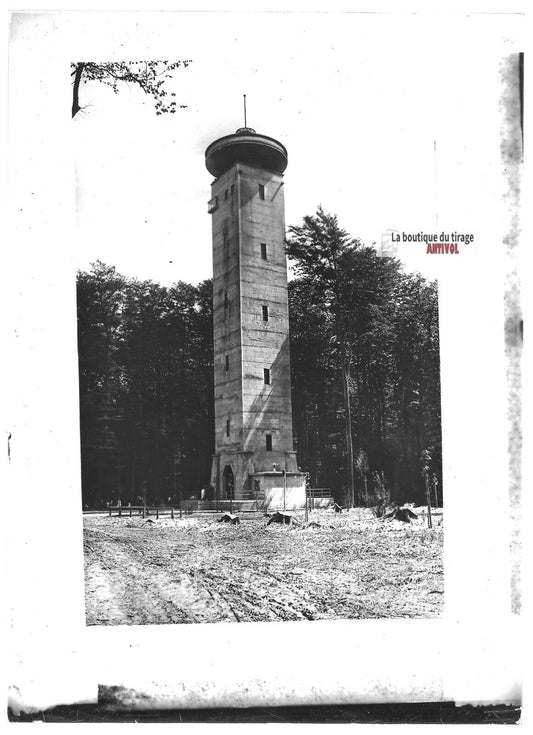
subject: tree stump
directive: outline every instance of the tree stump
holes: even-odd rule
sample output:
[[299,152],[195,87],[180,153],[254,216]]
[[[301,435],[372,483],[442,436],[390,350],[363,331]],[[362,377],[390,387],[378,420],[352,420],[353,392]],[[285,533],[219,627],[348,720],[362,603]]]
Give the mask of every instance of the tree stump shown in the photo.
[[224,512],[222,516],[219,518],[218,523],[222,522],[229,523],[233,525],[239,524],[241,522],[240,521],[239,517],[235,515],[228,512]]
[[402,508],[396,507],[391,512],[384,515],[384,519],[397,520],[407,523],[411,523],[413,519],[418,518],[418,515],[409,508],[405,507]]
[[278,523],[288,525],[299,525],[299,522],[294,518],[292,514],[282,511],[278,511],[272,515],[267,522],[267,526],[273,523]]

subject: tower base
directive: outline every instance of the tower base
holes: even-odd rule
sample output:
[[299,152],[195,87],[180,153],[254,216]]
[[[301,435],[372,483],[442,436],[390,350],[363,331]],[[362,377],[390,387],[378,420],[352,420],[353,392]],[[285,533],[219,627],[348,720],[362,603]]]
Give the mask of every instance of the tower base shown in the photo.
[[299,472],[287,472],[285,476],[283,472],[261,472],[252,474],[251,478],[258,509],[271,510],[295,510],[305,508],[306,498],[306,475]]
[[[269,461],[277,469],[270,471],[256,468],[257,456],[252,452],[220,452],[212,456],[211,483],[211,498],[219,502],[232,501],[252,501],[257,509],[296,509],[305,507],[305,499],[306,475],[298,471],[295,452],[291,451],[278,455],[269,455]],[[287,469],[282,471],[280,465],[284,464]]]

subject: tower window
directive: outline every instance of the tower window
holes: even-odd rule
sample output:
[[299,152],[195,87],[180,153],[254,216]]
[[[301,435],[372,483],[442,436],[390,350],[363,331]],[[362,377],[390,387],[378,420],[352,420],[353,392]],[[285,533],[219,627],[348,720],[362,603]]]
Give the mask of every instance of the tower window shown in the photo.
[[261,254],[261,258],[265,260],[267,260],[267,248],[266,243],[262,243],[260,244]]
[[263,184],[259,184],[259,198],[262,200],[266,199],[265,198],[265,187]]
[[270,385],[271,381],[270,373],[270,369],[266,368],[264,368],[264,384],[266,385]]
[[229,196],[229,190],[227,189],[226,188],[225,193],[224,197],[226,201],[227,200]]
[[230,419],[227,419],[226,422],[226,437],[229,437],[230,435]]
[[266,451],[272,451],[272,435],[270,434],[266,434],[265,439],[266,437]]
[[227,373],[229,370],[229,355],[226,355],[225,358],[225,369]]
[[234,188],[235,190],[234,184],[231,184],[231,196],[235,195],[234,194]]
[[267,305],[262,305],[262,317],[263,321],[267,322],[269,319],[269,310]]

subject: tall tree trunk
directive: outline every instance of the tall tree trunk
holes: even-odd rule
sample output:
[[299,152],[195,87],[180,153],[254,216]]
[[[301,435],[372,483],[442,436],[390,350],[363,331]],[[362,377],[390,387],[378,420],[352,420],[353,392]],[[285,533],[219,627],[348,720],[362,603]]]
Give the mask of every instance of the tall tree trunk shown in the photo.
[[133,443],[131,461],[131,500],[133,504],[137,505],[136,480],[136,469],[135,462],[136,464],[135,443],[135,435],[133,438]]
[[313,485],[316,487],[322,486],[325,470],[324,463],[326,459],[326,447],[328,447],[328,410],[329,404],[325,394],[326,388],[326,371],[320,368],[317,374],[317,391],[316,396],[317,404],[317,425],[318,445],[315,443],[313,454],[313,467],[311,471],[314,472],[314,480]]
[[85,64],[79,62],[75,71],[73,86],[72,114],[73,118],[81,108],[79,104],[79,88]]
[[345,413],[346,454],[346,477],[348,489],[350,507],[355,507],[355,490],[354,469],[353,446],[351,416],[351,410],[349,392],[350,361],[346,349],[346,345],[343,345],[343,355],[342,376]]
[[[309,470],[310,465],[309,460],[310,451],[309,430],[309,418],[307,413],[304,408],[302,411],[304,434],[304,438],[303,465]],[[302,458],[299,460],[302,461]]]

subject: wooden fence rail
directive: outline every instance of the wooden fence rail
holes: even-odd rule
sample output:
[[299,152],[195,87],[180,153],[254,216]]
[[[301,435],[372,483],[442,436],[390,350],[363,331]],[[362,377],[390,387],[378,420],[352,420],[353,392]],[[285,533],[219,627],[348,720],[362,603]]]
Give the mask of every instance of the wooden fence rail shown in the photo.
[[159,518],[159,514],[170,513],[171,518],[174,519],[174,515],[175,511],[180,512],[181,515],[182,510],[180,507],[176,508],[173,506],[141,506],[128,504],[130,505],[123,505],[109,506],[108,510],[110,518],[115,510],[120,518],[123,514],[132,517],[133,511],[139,511],[143,518],[147,515],[155,513],[157,519]]

